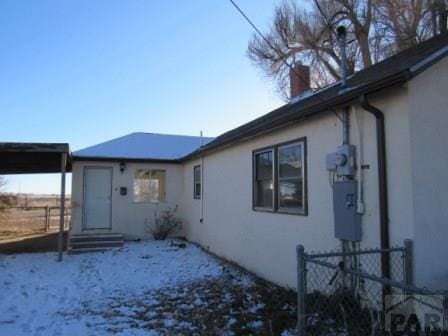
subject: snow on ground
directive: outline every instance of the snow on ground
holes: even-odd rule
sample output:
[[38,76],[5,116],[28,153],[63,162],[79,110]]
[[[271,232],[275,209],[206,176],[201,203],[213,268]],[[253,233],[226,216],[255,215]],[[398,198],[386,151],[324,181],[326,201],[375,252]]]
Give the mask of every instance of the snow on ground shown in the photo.
[[150,242],[129,243],[119,249],[98,253],[65,256],[63,263],[57,263],[55,253],[0,255],[0,335],[7,335],[147,335],[214,335],[263,334],[262,330],[271,330],[273,321],[284,321],[291,326],[294,322],[289,318],[270,317],[272,303],[267,303],[271,298],[283,308],[272,307],[273,314],[284,313],[294,315],[294,308],[288,302],[289,298],[283,289],[265,283],[255,286],[258,281],[250,275],[211,256],[193,244],[187,244],[185,248],[179,248],[167,242]]
[[[219,277],[222,273],[222,266],[195,246],[191,245],[181,250],[171,247],[165,242],[128,243],[122,249],[98,253],[65,256],[63,263],[56,262],[56,255],[52,253],[23,254],[7,256],[0,256],[0,329],[4,335],[46,334],[63,335],[88,333],[82,316],[77,320],[67,321],[64,315],[80,307],[86,299],[95,303],[97,309],[101,309],[107,297],[116,296],[138,296],[149,290],[172,287],[182,283],[208,278]],[[91,330],[96,334],[97,330]]]

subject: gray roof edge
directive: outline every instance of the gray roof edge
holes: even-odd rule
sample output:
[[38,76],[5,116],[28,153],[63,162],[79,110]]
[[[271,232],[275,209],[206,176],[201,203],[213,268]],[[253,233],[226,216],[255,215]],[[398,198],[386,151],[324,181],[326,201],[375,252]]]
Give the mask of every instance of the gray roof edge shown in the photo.
[[411,72],[412,77],[414,77],[421,73],[448,55],[448,45],[436,51],[424,59],[409,68],[410,74]]
[[182,158],[169,159],[163,158],[148,158],[130,157],[108,156],[94,156],[76,155],[72,155],[72,161],[81,161],[104,162],[122,162],[120,161],[129,162],[137,162],[158,163],[180,163]]
[[32,152],[65,153],[70,154],[70,145],[67,143],[35,143],[13,142],[0,142],[0,151],[7,152]]

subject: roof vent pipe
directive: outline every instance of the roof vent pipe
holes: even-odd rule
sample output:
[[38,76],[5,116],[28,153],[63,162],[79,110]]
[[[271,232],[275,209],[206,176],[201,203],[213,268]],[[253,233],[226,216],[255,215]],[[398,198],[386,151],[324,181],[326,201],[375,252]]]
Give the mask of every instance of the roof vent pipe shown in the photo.
[[337,29],[337,33],[338,37],[340,52],[340,59],[341,79],[341,83],[342,89],[346,87],[347,73],[347,69],[346,48],[346,28],[343,26],[339,26]]
[[310,90],[310,70],[309,66],[304,65],[299,62],[299,63],[294,64],[290,71],[290,99],[297,97]]
[[[337,33],[338,37],[340,52],[340,58],[341,80],[341,87],[343,90],[346,86],[347,74],[347,69],[346,64],[347,66],[346,55],[346,28],[343,26],[339,26],[337,29]],[[347,106],[343,108],[343,144],[349,144],[349,107]]]

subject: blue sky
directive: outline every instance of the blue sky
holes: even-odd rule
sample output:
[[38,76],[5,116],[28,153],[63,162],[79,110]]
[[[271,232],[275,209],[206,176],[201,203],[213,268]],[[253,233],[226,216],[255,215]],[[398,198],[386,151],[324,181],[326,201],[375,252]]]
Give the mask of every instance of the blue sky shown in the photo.
[[[227,0],[120,0],[49,0],[31,1],[1,0],[0,5],[0,97],[1,125],[0,141],[47,142],[68,142],[74,150],[136,131],[197,135],[202,129],[207,136],[214,136],[270,111],[282,104],[268,81],[246,56],[247,43],[253,31]],[[50,193],[59,191],[58,177],[53,175],[9,176],[8,191]],[[268,26],[277,0],[239,0],[238,3],[264,31]]]

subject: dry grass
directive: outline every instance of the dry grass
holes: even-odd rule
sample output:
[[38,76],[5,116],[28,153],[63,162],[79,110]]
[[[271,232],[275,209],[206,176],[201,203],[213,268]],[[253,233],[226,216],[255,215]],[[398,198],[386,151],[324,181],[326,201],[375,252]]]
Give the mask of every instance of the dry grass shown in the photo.
[[[172,288],[164,288],[153,291],[149,291],[140,297],[118,296],[109,297],[108,309],[101,309],[86,302],[82,311],[76,313],[85,316],[101,316],[104,320],[92,322],[91,328],[98,324],[98,328],[107,325],[107,331],[111,334],[122,333],[129,329],[136,329],[157,332],[163,335],[183,335],[187,336],[214,335],[257,335],[268,336],[287,335],[286,331],[294,330],[296,323],[296,294],[292,290],[288,290],[258,278],[234,266],[223,261],[227,265],[225,273],[222,277],[215,279],[207,279],[185,284]],[[252,279],[251,284],[246,283],[248,278]]]
[[[0,241],[16,237],[38,233],[42,233],[47,231],[46,214],[46,207],[50,207],[49,227],[50,231],[57,229],[59,224],[59,199],[55,196],[39,196],[35,197],[27,196],[23,196],[13,201],[0,212]],[[66,199],[67,212],[66,223],[69,221],[70,208],[70,199]]]

